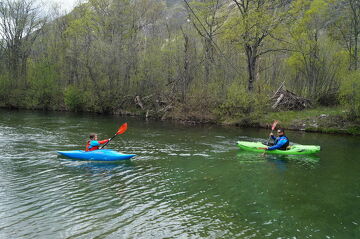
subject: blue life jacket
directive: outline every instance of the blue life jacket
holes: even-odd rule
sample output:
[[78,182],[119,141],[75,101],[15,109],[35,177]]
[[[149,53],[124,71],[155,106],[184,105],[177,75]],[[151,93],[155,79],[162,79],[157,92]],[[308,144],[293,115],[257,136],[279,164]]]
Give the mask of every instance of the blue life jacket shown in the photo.
[[284,135],[279,137],[275,138],[273,135],[272,138],[275,139],[274,146],[269,147],[268,150],[277,150],[275,149],[282,150],[286,150],[289,145],[289,139],[287,138],[288,137]]

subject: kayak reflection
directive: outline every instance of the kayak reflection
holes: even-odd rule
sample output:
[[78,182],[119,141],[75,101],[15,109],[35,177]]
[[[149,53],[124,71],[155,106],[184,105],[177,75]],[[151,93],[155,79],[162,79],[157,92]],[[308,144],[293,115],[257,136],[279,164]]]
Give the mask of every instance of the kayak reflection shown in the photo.
[[130,170],[134,169],[135,165],[133,162],[129,161],[106,162],[95,162],[83,161],[68,159],[64,159],[62,164],[69,168],[84,170],[88,172],[89,173],[96,174],[109,172],[113,172]]
[[319,161],[320,161],[320,157],[316,155],[286,155],[264,154],[259,154],[251,152],[243,151],[239,151],[237,154],[238,161],[242,163],[254,163],[269,162],[274,164],[281,170],[285,170],[288,163],[295,163],[295,164],[311,168],[313,168],[317,166]]

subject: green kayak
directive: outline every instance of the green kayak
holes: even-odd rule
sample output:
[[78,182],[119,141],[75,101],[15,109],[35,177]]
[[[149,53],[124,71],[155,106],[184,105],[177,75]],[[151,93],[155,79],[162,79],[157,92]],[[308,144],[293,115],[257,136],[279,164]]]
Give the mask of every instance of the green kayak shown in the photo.
[[240,148],[244,150],[263,153],[264,152],[271,154],[295,155],[313,154],[319,152],[320,150],[320,146],[312,145],[295,145],[289,146],[289,150],[272,150],[270,151],[262,149],[257,149],[260,147],[267,147],[266,145],[261,142],[256,142],[238,141],[237,144]]

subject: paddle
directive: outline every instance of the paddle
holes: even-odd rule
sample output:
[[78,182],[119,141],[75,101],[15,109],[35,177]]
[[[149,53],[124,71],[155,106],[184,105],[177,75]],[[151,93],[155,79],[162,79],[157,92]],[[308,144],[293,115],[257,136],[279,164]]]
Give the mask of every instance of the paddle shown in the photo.
[[[279,122],[278,120],[275,120],[272,125],[271,129],[271,133],[273,133],[273,129],[274,130],[276,126]],[[271,138],[271,136],[269,136],[267,143],[268,146],[269,144],[269,142]]]
[[111,140],[117,136],[117,135],[122,134],[125,132],[126,132],[128,126],[127,123],[125,123],[121,125],[118,130],[113,137],[110,138],[109,141],[104,144],[100,149],[103,149]]

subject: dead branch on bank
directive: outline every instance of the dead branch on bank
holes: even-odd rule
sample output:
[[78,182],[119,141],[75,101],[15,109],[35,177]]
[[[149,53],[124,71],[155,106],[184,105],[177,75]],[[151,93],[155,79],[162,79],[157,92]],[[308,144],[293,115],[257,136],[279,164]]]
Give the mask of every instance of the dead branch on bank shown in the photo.
[[168,101],[155,97],[154,95],[150,95],[142,97],[142,98],[138,95],[134,98],[134,102],[136,106],[141,108],[141,110],[145,113],[145,117],[147,118],[152,117],[156,117],[163,118],[166,113],[172,109],[172,104],[167,102]]
[[311,102],[310,100],[300,96],[298,96],[294,93],[286,89],[284,83],[286,82],[283,82],[275,93],[270,99],[271,102],[273,102],[272,107],[272,109],[279,110],[303,110],[309,108],[311,108]]

